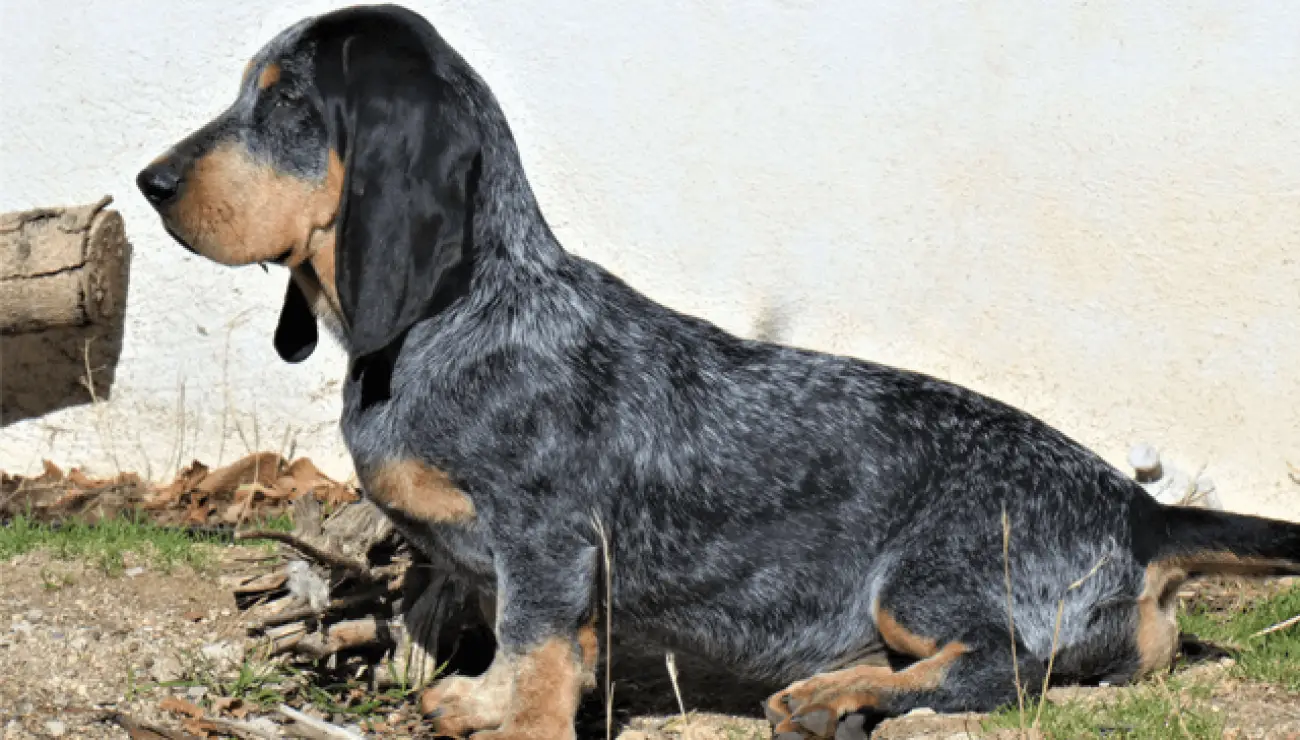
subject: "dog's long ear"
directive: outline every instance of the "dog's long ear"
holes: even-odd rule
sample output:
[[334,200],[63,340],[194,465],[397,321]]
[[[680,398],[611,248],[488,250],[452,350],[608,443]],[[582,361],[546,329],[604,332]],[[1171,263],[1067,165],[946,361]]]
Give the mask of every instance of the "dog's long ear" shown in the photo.
[[445,74],[433,30],[404,26],[391,35],[357,34],[342,47],[343,107],[335,107],[334,121],[344,120],[336,137],[346,154],[344,191],[337,226],[336,287],[353,357],[363,357],[384,349],[404,335],[413,323],[438,311],[468,287],[473,190],[481,162],[479,133]]
[[315,316],[305,295],[294,279],[290,277],[276,330],[274,336],[274,346],[280,357],[288,363],[298,363],[306,359],[313,353],[318,341],[318,329]]

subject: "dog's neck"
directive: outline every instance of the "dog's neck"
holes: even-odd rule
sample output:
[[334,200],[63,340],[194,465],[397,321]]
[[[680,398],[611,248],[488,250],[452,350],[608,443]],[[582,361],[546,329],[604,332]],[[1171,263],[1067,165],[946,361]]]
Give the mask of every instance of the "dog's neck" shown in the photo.
[[533,275],[553,269],[563,260],[564,250],[550,228],[528,180],[513,137],[502,115],[492,117],[486,122],[480,170],[473,194],[473,256],[476,272],[505,270]]

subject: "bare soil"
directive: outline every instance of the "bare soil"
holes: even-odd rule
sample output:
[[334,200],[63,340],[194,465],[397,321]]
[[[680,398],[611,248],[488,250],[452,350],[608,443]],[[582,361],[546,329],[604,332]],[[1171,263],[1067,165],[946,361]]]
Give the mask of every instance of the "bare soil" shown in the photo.
[[[0,735],[6,740],[53,737],[78,738],[130,738],[126,730],[104,717],[115,713],[174,731],[182,727],[184,701],[211,710],[214,697],[206,686],[177,685],[158,687],[157,683],[180,682],[201,666],[230,674],[252,649],[229,588],[242,577],[265,569],[255,561],[268,557],[265,548],[221,548],[217,563],[201,572],[183,566],[163,574],[140,562],[128,562],[124,575],[110,575],[88,563],[58,560],[43,552],[28,553],[4,564],[0,581]],[[637,656],[619,654],[616,644],[616,734],[623,740],[756,740],[771,736],[757,709],[767,687],[734,685],[679,658],[681,698],[690,712],[682,717],[662,659],[644,655],[634,673]],[[1227,718],[1227,738],[1300,738],[1300,696],[1234,679],[1221,662],[1213,661],[1190,668],[1215,682],[1211,704]],[[871,737],[886,740],[913,738],[944,740],[1000,736],[983,732],[979,715],[942,716],[923,711],[880,724]],[[358,723],[372,737],[413,737],[427,734],[410,706],[386,711]],[[1053,689],[1052,699],[1105,702],[1130,689],[1121,688]],[[605,737],[603,710],[599,696],[585,705],[579,725],[582,737]],[[358,721],[317,713],[324,719]],[[1234,600],[1220,594],[1228,607]],[[257,714],[239,714],[244,721]]]

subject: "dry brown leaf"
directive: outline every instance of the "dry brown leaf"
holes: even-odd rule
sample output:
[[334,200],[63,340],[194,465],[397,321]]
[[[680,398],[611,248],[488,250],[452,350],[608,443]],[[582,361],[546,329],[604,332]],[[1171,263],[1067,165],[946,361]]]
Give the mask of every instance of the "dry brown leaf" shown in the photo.
[[237,719],[242,719],[249,714],[250,708],[246,706],[242,699],[231,697],[221,697],[214,700],[213,705],[214,711],[227,714]]
[[51,484],[63,480],[64,475],[61,469],[51,461],[47,459],[42,459],[43,469],[43,473],[32,481],[35,483]]
[[161,710],[175,714],[187,716],[194,719],[201,718],[204,714],[204,710],[193,703],[179,697],[171,696],[162,700],[158,706]]
[[249,483],[259,483],[268,486],[281,474],[285,464],[284,460],[278,453],[264,452],[249,455],[235,462],[209,473],[197,486],[198,491],[209,494],[222,493],[232,494],[239,485]]

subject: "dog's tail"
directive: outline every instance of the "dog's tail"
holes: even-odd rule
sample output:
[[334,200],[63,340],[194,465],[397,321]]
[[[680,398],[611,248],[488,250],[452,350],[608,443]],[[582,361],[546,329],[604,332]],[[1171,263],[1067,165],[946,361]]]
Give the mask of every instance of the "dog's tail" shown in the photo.
[[1156,527],[1145,535],[1154,538],[1152,561],[1167,562],[1182,569],[1190,576],[1201,574],[1234,574],[1260,576],[1300,574],[1300,523],[1296,523],[1235,513],[1182,506],[1162,506]]

